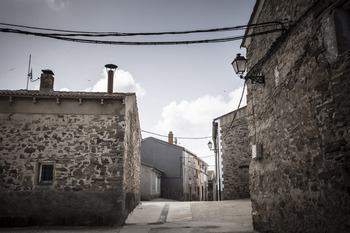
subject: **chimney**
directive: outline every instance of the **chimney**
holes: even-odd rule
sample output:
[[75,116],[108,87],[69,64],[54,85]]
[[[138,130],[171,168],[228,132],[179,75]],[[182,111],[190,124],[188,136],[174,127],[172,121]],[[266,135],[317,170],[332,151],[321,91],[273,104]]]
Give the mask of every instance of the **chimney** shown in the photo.
[[169,144],[173,144],[173,133],[171,130],[168,135],[168,142]]
[[40,79],[40,91],[45,92],[52,92],[53,90],[54,80],[54,76],[53,78],[54,73],[50,69],[46,69],[41,71],[43,72],[42,73]]
[[106,64],[105,67],[107,71],[108,75],[108,79],[107,92],[108,94],[112,94],[113,92],[113,84],[114,74],[115,70],[119,67],[113,64]]

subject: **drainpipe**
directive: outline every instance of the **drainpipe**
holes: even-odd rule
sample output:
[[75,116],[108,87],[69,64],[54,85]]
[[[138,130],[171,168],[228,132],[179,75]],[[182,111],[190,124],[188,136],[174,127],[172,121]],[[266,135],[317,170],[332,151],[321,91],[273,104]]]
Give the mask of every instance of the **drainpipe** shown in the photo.
[[216,175],[218,180],[217,189],[217,196],[219,201],[221,201],[221,175],[219,151],[218,143],[218,124],[215,119],[214,121],[213,119],[212,128],[212,136],[214,148],[215,158],[215,167]]

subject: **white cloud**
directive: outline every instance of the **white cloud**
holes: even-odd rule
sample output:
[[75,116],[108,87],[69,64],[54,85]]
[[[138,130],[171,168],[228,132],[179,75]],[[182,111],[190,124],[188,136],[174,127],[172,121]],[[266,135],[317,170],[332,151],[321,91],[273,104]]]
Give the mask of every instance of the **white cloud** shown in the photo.
[[[211,123],[213,119],[232,111],[236,110],[242,93],[243,87],[241,87],[229,93],[229,100],[225,100],[223,96],[216,96],[206,95],[190,102],[185,100],[181,101],[180,103],[172,102],[163,108],[162,114],[162,118],[156,126],[157,132],[161,132],[176,131],[178,135],[192,135],[197,136],[210,135],[211,131]],[[245,94],[240,107],[247,105],[246,104]]]
[[[168,134],[169,131],[173,131],[175,137],[200,137],[211,136],[212,126],[212,120],[237,109],[242,94],[243,86],[229,93],[229,98],[227,99],[220,95],[216,96],[206,95],[191,101],[172,102],[163,108],[162,115],[155,128],[155,132],[163,134]],[[179,145],[182,146],[191,151],[200,157],[206,157],[211,155],[214,153],[208,150],[207,143],[211,138],[206,139],[194,140],[178,139]],[[212,166],[214,163],[214,157],[210,157],[203,160]],[[246,94],[245,92],[240,107],[246,106]],[[163,137],[162,140],[166,140]]]
[[60,88],[59,91],[65,92],[72,91],[70,89],[63,87],[65,88]]
[[[137,96],[140,97],[144,96],[147,92],[142,88],[140,84],[136,82],[135,81],[130,73],[126,71],[119,69],[115,71],[113,83],[113,92],[131,92],[136,93]],[[100,80],[98,80],[94,86],[90,88],[85,89],[84,91],[95,92],[107,92],[107,77],[108,77],[107,73],[104,68],[101,75],[102,76]]]

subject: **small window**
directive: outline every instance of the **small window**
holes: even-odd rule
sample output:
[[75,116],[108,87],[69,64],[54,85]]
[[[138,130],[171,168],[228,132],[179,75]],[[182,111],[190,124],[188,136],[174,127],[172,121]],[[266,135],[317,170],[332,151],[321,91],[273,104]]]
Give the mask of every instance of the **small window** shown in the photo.
[[53,182],[54,174],[54,165],[52,164],[39,164],[39,183],[44,184],[52,183]]

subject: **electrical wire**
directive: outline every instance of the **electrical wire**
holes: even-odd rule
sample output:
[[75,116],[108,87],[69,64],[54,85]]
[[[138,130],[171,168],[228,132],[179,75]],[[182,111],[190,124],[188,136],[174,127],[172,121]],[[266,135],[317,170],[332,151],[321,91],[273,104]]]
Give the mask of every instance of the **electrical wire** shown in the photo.
[[[258,24],[247,25],[231,27],[201,30],[166,32],[135,33],[106,32],[95,32],[75,31],[55,29],[34,27],[12,24],[0,23],[1,25],[45,31],[68,32],[71,34],[57,33],[47,33],[8,28],[0,28],[0,32],[6,33],[10,33],[43,37],[73,42],[96,44],[117,45],[181,45],[209,43],[213,43],[226,42],[238,40],[248,37],[251,37],[265,34],[279,32],[285,30],[285,22],[279,22],[275,21],[271,22],[267,22]],[[214,39],[192,40],[168,41],[119,41],[101,40],[81,38],[76,37],[92,37],[123,36],[141,36],[173,34],[207,33],[213,32],[224,31],[241,30],[249,28],[270,27],[278,27],[260,32],[239,36],[218,38]]]
[[248,28],[256,28],[261,27],[274,26],[278,25],[282,28],[285,28],[285,24],[290,22],[270,21],[272,22],[266,22],[255,24],[230,27],[217,28],[197,30],[177,31],[150,32],[131,33],[115,32],[107,32],[85,31],[81,31],[60,29],[46,28],[29,26],[13,24],[3,23],[0,22],[0,25],[37,30],[59,32],[72,33],[74,34],[51,34],[57,36],[95,36],[93,37],[102,36],[143,36],[160,35],[164,35],[168,34],[172,35],[177,34],[184,34],[201,33],[216,32],[225,31],[244,30]]
[[[178,139],[188,139],[195,140],[204,139],[211,138],[211,136],[207,136],[209,137],[175,137]],[[141,132],[142,132],[155,135],[158,136],[167,138],[168,137],[167,135],[163,135],[159,134],[144,130],[141,130]]]
[[232,128],[234,122],[239,109],[240,109],[240,107],[244,94],[247,80],[245,80],[243,87],[242,93],[240,99],[237,109],[235,112],[235,113],[229,127],[226,131],[226,134],[221,137],[221,141],[222,140],[227,136],[229,132]]
[[202,159],[205,158],[214,157],[216,155],[208,155],[210,156],[198,157]]
[[262,32],[239,36],[222,38],[212,39],[197,40],[187,41],[153,41],[149,42],[143,41],[112,41],[98,40],[94,40],[79,38],[72,38],[64,36],[57,36],[57,34],[40,33],[27,31],[0,28],[0,32],[9,33],[21,34],[26,35],[30,35],[55,39],[73,42],[86,43],[94,44],[115,45],[182,45],[210,43],[228,42],[231,41],[240,40],[247,37],[251,37],[265,34],[279,32],[283,29],[274,29]]

